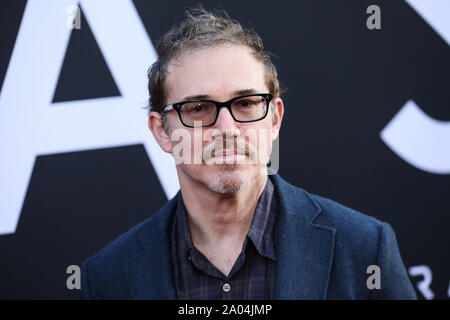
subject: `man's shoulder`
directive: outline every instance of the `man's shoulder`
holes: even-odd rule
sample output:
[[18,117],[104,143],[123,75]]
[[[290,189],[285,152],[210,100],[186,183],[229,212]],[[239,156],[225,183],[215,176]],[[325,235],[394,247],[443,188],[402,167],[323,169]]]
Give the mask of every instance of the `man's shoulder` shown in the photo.
[[150,217],[139,223],[117,237],[101,249],[95,254],[87,259],[85,260],[92,265],[98,264],[103,265],[108,264],[112,265],[119,261],[131,260],[135,255],[140,253],[141,251],[148,243],[149,238],[154,237],[159,237],[158,230],[163,231],[167,228],[173,207],[176,202],[176,196],[175,196],[161,208]]
[[[302,229],[305,234],[294,232],[297,236],[291,237],[294,249],[296,240],[312,239],[311,235],[315,234],[321,242],[314,247],[315,252],[326,255],[332,247],[332,264],[333,268],[328,286],[327,298],[335,299],[417,299],[402,260],[394,232],[389,224],[350,208],[334,200],[308,192],[301,188],[291,185],[279,178],[275,178],[279,187],[281,199],[287,211],[284,216],[288,218],[283,221],[284,228],[289,231],[289,224],[308,226]],[[378,266],[382,277],[383,289],[367,292],[367,268],[373,265]]]
[[88,260],[100,262],[104,262],[114,260],[124,259],[133,255],[134,252],[138,251],[141,247],[139,236],[140,232],[147,227],[151,223],[155,216],[151,216],[115,238],[108,243],[96,253],[90,257]]
[[141,256],[149,248],[156,252],[164,250],[164,242],[171,219],[172,214],[178,194],[150,217],[136,225],[109,243],[94,255],[86,259],[82,266],[82,289],[80,292],[79,297],[83,299],[130,299],[133,295],[130,290],[130,276],[128,268],[132,265],[134,260]]
[[364,229],[364,231],[378,230],[384,222],[374,217],[345,205],[332,199],[311,193],[307,193],[311,198],[319,204],[321,208],[321,212],[317,219],[318,222],[332,226],[337,227],[353,229]]
[[294,214],[301,215],[305,214],[302,208],[307,204],[311,214],[305,218],[313,224],[324,227],[332,228],[341,234],[345,233],[349,235],[364,237],[370,237],[377,236],[384,222],[367,214],[351,208],[335,200],[312,193],[300,187],[293,185],[277,176],[278,184],[281,189],[284,202],[290,202],[291,206],[298,207]]
[[[303,221],[303,225],[312,226],[319,231],[328,232],[335,246],[334,257],[336,261],[348,263],[352,262],[356,266],[367,266],[376,262],[381,243],[389,241],[390,250],[396,249],[395,236],[393,231],[389,224],[366,214],[349,207],[332,199],[309,192],[302,188],[283,182],[279,183],[281,191],[280,196],[283,200],[287,209],[286,216],[291,216],[290,223],[295,223],[295,221]],[[290,222],[284,222],[282,226],[286,226]],[[299,239],[304,236],[298,234]]]

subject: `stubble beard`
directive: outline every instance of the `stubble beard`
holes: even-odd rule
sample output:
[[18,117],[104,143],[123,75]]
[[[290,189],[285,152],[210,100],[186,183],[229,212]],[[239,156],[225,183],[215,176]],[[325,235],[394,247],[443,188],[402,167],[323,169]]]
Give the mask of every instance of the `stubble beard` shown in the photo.
[[228,193],[235,193],[241,191],[245,189],[249,186],[250,182],[248,178],[244,177],[234,170],[236,164],[223,164],[219,166],[223,169],[219,173],[215,174],[213,178],[208,182],[208,186],[212,191],[223,194]]

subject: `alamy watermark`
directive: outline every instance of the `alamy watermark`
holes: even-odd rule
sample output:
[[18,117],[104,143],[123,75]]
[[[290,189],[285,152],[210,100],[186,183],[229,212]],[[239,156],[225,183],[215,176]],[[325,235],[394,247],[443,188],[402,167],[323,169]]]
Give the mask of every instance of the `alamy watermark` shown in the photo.
[[369,290],[377,289],[381,289],[381,270],[379,266],[377,265],[371,265],[367,267],[366,273],[371,275],[367,278],[366,285]]
[[366,12],[366,13],[371,15],[366,19],[366,25],[369,30],[380,29],[381,29],[381,10],[379,6],[377,5],[371,5],[367,7]]
[[66,23],[66,27],[69,29],[77,29],[77,30],[81,29],[81,11],[79,6],[74,4],[67,7],[66,12],[66,13],[70,15],[67,17]]
[[174,144],[172,151],[172,155],[177,165],[183,164],[206,165],[223,165],[227,166],[244,165],[258,165],[262,167],[264,174],[276,174],[279,169],[279,137],[273,141],[272,136],[272,130],[264,128],[255,129],[251,128],[243,130],[243,134],[236,135],[236,133],[226,132],[216,129],[205,129],[198,127],[191,129],[181,127],[172,131],[170,135],[170,139]]
[[69,290],[77,289],[81,289],[81,271],[79,266],[77,265],[69,265],[66,270],[66,273],[71,275],[67,278],[66,283],[66,285]]

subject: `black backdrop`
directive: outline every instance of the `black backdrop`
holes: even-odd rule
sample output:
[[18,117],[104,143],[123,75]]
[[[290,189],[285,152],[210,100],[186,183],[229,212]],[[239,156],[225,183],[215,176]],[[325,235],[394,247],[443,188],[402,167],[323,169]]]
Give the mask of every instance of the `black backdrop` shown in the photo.
[[[406,268],[425,264],[432,272],[431,288],[435,299],[447,299],[450,274],[449,228],[450,224],[450,175],[426,172],[410,165],[386,145],[380,137],[380,132],[408,100],[412,99],[429,117],[450,122],[450,71],[449,46],[422,17],[404,1],[270,1],[203,1],[205,8],[222,8],[246,26],[252,26],[262,37],[268,50],[273,53],[282,85],[289,90],[283,95],[286,111],[280,138],[280,174],[289,182],[390,223],[394,227]],[[0,235],[0,298],[74,298],[77,293],[66,288],[66,266],[80,263],[118,235],[151,215],[167,201],[151,162],[142,144],[37,156],[17,227],[15,233]],[[72,32],[54,96],[53,102],[121,95],[83,13],[80,29]],[[154,1],[134,0],[134,4],[153,44],[177,20],[181,19],[186,6],[195,5],[199,1]],[[0,18],[0,88],[3,83],[26,3],[22,1],[9,1],[1,3]],[[381,9],[381,30],[369,30],[366,26],[366,7],[376,3]],[[423,277],[411,277],[416,288]],[[28,88],[19,88],[26,95]],[[0,201],[9,201],[1,195]]]

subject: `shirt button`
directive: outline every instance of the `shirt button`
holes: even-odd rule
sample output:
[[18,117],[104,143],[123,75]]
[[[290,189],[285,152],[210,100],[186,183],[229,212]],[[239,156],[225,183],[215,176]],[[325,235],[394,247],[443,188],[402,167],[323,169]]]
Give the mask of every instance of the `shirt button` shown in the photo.
[[225,292],[229,292],[231,288],[229,284],[227,283],[225,283],[222,288],[223,288],[224,293]]

